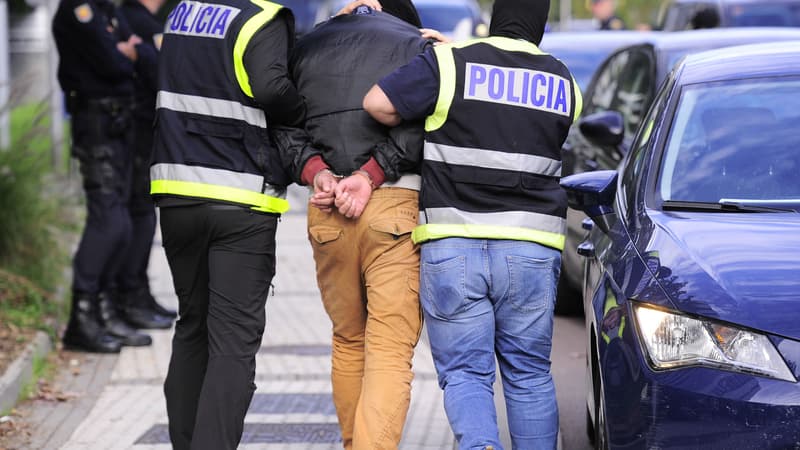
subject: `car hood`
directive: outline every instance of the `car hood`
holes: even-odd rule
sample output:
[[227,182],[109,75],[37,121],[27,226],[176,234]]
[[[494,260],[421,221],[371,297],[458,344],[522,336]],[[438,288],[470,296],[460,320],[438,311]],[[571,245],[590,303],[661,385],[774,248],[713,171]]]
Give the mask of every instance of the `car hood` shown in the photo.
[[640,243],[637,247],[641,255],[657,255],[658,269],[653,272],[657,280],[669,297],[674,307],[681,311],[737,324],[776,335],[800,340],[800,323],[797,313],[800,308],[800,214],[786,213],[664,213],[651,211],[638,229],[643,230],[634,240]]

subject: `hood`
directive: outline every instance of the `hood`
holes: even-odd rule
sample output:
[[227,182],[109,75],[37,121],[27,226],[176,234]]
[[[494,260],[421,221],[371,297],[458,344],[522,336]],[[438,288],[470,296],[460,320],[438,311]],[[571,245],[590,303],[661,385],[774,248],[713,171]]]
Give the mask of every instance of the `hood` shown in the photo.
[[490,26],[490,35],[506,37],[514,39],[522,39],[533,43],[538,46],[541,41],[547,21],[550,4],[550,0],[494,0]]
[[651,226],[642,227],[653,231],[645,232],[637,237],[640,256],[657,254],[660,267],[668,269],[655,271],[658,282],[668,294],[673,305],[678,310],[745,326],[771,334],[800,339],[800,321],[796,320],[800,304],[800,214],[751,213],[747,214],[671,213],[667,214],[650,212]]
[[421,20],[415,7],[410,0],[381,0],[380,4],[383,12],[390,14],[418,28],[422,27]]

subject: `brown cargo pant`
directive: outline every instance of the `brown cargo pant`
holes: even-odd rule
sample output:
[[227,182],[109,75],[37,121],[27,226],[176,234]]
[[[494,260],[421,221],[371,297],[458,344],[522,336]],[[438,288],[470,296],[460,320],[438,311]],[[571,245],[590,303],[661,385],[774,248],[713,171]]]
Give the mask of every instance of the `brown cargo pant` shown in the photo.
[[410,401],[413,351],[421,332],[422,318],[418,295],[419,277],[419,249],[409,238],[418,218],[418,191],[400,188],[381,188],[374,191],[360,219],[348,219],[337,212],[325,213],[309,205],[308,232],[316,264],[318,284],[324,306],[332,322],[333,331],[332,354],[332,376],[333,396],[345,450],[398,449]]

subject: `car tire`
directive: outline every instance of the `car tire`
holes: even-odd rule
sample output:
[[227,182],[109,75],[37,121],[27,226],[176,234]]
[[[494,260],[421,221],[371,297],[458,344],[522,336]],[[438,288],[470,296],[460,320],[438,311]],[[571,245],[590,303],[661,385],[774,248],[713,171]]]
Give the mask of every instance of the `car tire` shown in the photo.
[[600,386],[598,399],[596,401],[596,407],[595,418],[596,422],[594,425],[594,448],[597,450],[608,450],[609,446],[606,422],[605,403],[602,386]]

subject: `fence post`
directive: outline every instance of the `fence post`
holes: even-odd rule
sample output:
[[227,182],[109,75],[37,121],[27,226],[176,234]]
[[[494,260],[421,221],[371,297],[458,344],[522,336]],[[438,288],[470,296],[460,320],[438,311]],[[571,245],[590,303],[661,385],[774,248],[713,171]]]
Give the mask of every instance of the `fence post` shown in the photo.
[[9,51],[9,26],[8,5],[6,0],[0,0],[0,149],[7,149],[10,145],[10,107],[9,103],[10,91],[10,74]]

